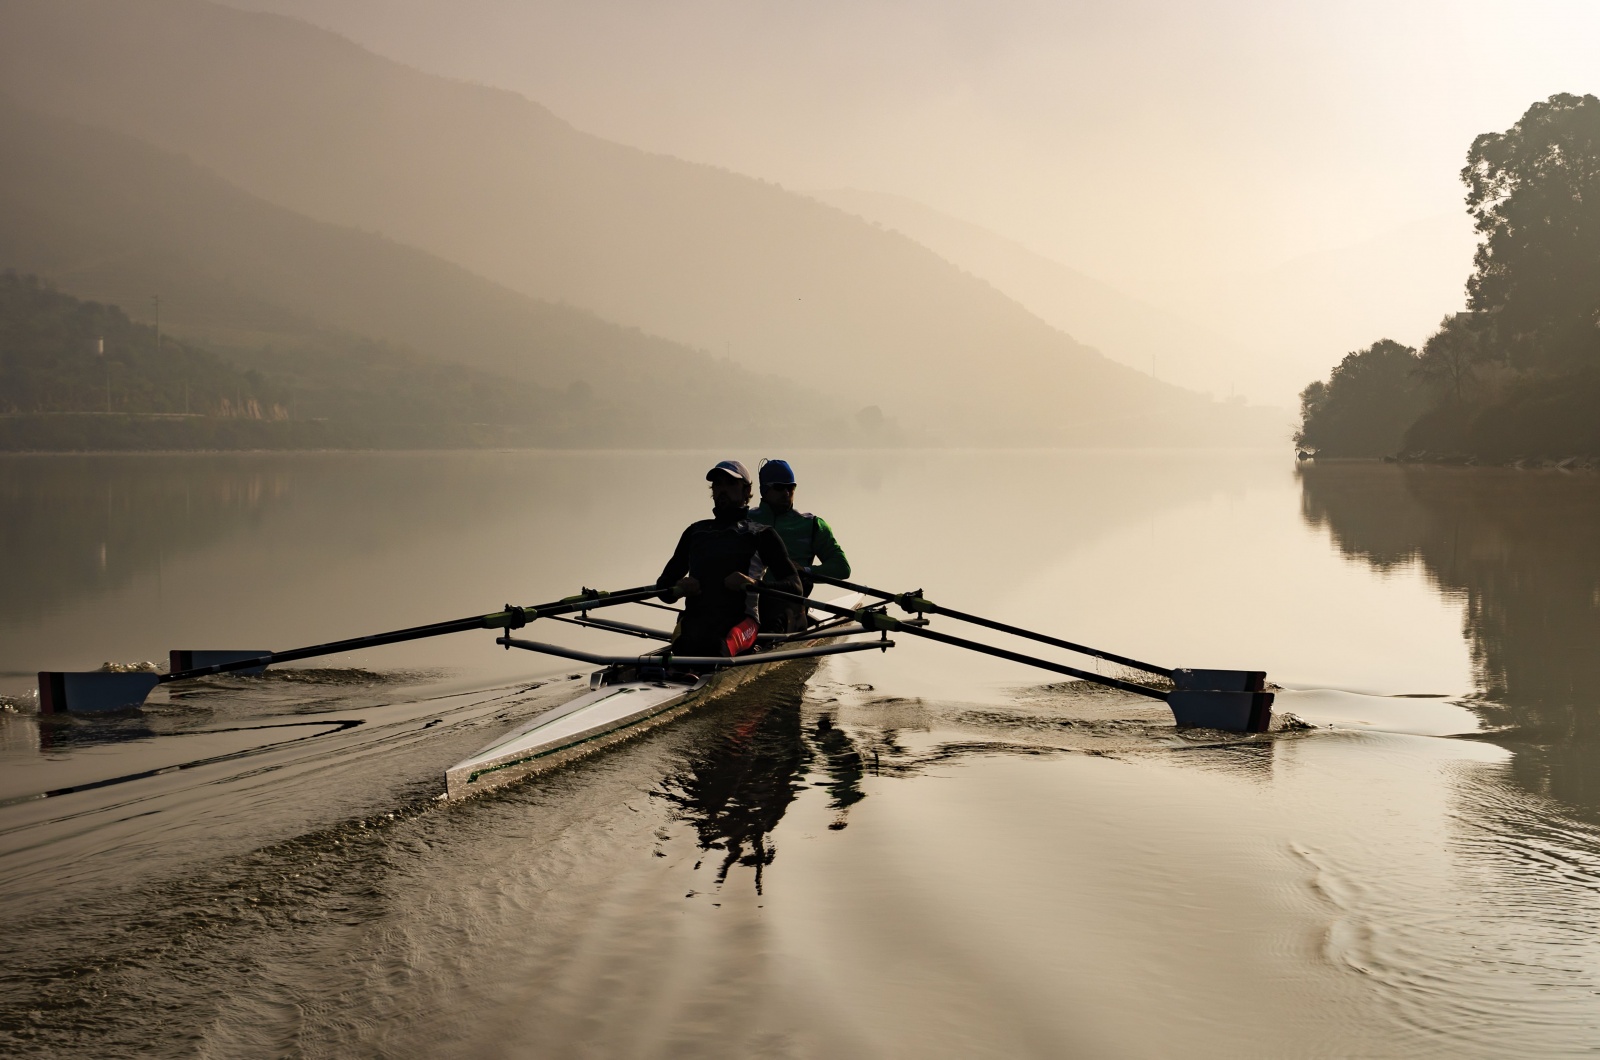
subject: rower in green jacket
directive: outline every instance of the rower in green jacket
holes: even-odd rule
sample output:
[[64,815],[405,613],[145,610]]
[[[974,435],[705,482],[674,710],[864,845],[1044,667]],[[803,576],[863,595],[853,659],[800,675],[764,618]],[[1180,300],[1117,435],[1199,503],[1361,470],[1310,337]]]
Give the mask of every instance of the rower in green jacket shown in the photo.
[[[848,578],[851,571],[849,561],[827,522],[819,516],[796,511],[794,504],[796,481],[790,463],[780,459],[762,460],[758,470],[761,504],[748,515],[751,522],[771,526],[778,532],[801,576],[805,591],[808,596],[814,584],[813,572],[836,578]],[[792,631],[804,628],[806,615],[800,605],[791,606],[780,616],[777,608],[769,605],[763,609],[763,630],[770,632]]]

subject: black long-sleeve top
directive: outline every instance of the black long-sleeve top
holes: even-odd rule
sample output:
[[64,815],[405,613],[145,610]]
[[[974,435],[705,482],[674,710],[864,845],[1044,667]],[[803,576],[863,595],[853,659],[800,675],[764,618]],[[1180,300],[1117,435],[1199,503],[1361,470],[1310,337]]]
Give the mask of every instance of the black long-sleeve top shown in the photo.
[[728,589],[724,583],[729,573],[742,573],[759,582],[769,569],[787,581],[799,577],[780,536],[772,527],[749,520],[749,508],[742,507],[728,512],[716,511],[713,518],[695,522],[686,529],[656,583],[666,593],[686,574],[699,581],[699,593],[686,597],[682,639],[720,638],[745,617],[759,618],[759,593]]

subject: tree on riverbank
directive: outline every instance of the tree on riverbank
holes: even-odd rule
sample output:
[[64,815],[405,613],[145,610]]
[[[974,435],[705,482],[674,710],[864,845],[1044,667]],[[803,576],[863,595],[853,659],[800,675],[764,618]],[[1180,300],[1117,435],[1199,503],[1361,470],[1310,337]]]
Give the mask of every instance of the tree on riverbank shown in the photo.
[[1427,405],[1425,390],[1418,382],[1419,359],[1415,350],[1385,338],[1365,349],[1347,354],[1325,382],[1313,382],[1302,394],[1302,427],[1294,438],[1298,445],[1331,455],[1377,457],[1394,451],[1403,439],[1405,431]]
[[1415,375],[1433,387],[1444,401],[1458,404],[1464,401],[1478,378],[1478,371],[1487,356],[1481,328],[1470,313],[1447,315],[1441,323],[1439,330],[1426,341],[1414,369]]
[[[1466,286],[1469,312],[1447,316],[1403,378],[1390,351],[1387,371],[1359,374],[1359,386],[1339,385],[1349,366],[1383,344],[1347,356],[1327,383],[1315,382],[1302,393],[1302,424],[1296,440],[1328,455],[1367,456],[1410,450],[1467,453],[1493,459],[1600,452],[1600,447],[1600,243],[1600,98],[1560,93],[1534,105],[1507,132],[1480,134],[1472,144],[1460,177],[1469,190],[1465,202],[1481,239]],[[1397,430],[1394,417],[1410,416]]]
[[1481,134],[1473,143],[1460,178],[1468,185],[1467,206],[1482,239],[1474,258],[1474,272],[1467,282],[1470,309],[1481,315],[1497,351],[1509,363],[1528,370],[1552,372],[1593,367],[1600,356],[1600,333],[1596,329],[1600,298],[1600,101],[1596,97],[1560,94],[1533,105],[1508,132]]

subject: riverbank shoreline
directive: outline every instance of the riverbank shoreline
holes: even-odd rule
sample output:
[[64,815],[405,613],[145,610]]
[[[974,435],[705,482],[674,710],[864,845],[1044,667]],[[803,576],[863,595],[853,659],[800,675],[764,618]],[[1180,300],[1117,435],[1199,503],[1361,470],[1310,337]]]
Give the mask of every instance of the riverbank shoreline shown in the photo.
[[1505,468],[1522,470],[1600,471],[1600,456],[1571,456],[1559,459],[1532,457],[1521,457],[1509,460],[1482,459],[1472,454],[1450,453],[1434,453],[1419,451],[1373,457],[1300,455],[1300,462],[1369,464],[1374,463],[1444,467],[1485,468]]

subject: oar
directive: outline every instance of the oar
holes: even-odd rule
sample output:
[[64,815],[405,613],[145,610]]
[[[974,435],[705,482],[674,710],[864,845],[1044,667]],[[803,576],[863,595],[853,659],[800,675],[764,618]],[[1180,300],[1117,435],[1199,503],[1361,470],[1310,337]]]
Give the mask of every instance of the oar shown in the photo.
[[663,591],[652,584],[612,593],[594,589],[550,603],[521,607],[508,605],[501,611],[278,652],[222,652],[172,651],[173,660],[211,658],[205,665],[172,668],[169,673],[39,672],[40,713],[109,711],[138,706],[159,684],[228,672],[258,672],[268,665],[480,629],[517,629],[536,619],[642,600]]
[[[899,620],[880,610],[864,609],[857,610],[813,600],[766,586],[757,586],[758,592],[785,600],[808,603],[811,608],[835,614],[853,616],[867,629],[906,634],[1067,675],[1142,696],[1165,701],[1173,712],[1177,725],[1241,732],[1265,732],[1270,725],[1273,693],[1257,690],[1230,690],[1179,688],[1167,691],[942,633]],[[896,597],[873,590],[872,595]],[[1252,672],[1216,671],[1223,674]],[[838,579],[829,579],[830,584],[840,584]],[[1165,671],[1176,675],[1185,671]]]
[[813,572],[814,580],[893,602],[908,613],[936,614],[1023,638],[1033,640],[1170,678],[1174,675],[1172,670],[1091,647],[942,606],[922,596],[920,589],[913,593],[894,593]]
[[631,666],[664,670],[673,667],[718,669],[771,663],[862,651],[886,650],[895,646],[895,642],[886,638],[873,641],[830,644],[792,650],[767,651],[738,656],[684,656],[663,652],[659,654],[624,656],[598,654],[562,646],[503,636],[496,639],[496,644],[603,666]]
[[852,590],[894,603],[908,613],[935,614],[1109,661],[1171,679],[1178,689],[1189,690],[1259,692],[1264,690],[1265,671],[1255,671],[1181,668],[1168,668],[942,606],[922,596],[920,590],[913,593],[895,593],[819,574],[813,574],[814,580]]

